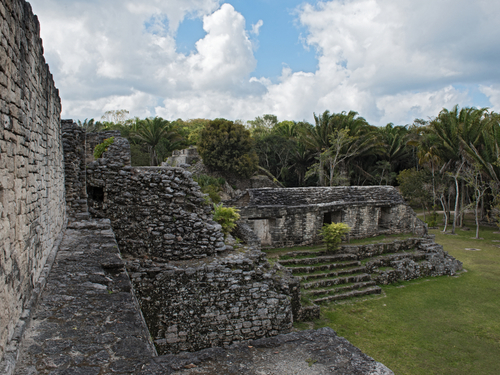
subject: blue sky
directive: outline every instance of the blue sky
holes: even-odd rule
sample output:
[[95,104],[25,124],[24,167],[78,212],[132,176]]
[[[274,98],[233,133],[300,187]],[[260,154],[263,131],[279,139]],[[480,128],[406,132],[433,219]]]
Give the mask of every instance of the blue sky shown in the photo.
[[500,2],[492,0],[419,0],[332,0],[328,1],[264,0],[247,1],[191,0],[143,0],[139,2],[128,0],[31,0],[34,11],[40,19],[46,57],[62,97],[64,118],[99,118],[106,110],[127,109],[131,116],[161,116],[168,119],[211,118],[221,117],[245,121],[269,113],[277,115],[279,120],[313,120],[312,114],[328,110],[335,112],[354,110],[374,125],[411,124],[415,118],[429,118],[454,105],[487,107],[500,112]]

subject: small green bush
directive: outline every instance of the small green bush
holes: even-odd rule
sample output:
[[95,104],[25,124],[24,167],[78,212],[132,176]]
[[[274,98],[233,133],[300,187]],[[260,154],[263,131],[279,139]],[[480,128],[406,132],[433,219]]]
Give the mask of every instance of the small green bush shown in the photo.
[[94,159],[99,159],[102,155],[114,141],[114,137],[112,137],[105,139],[103,142],[95,146],[93,156],[94,154]]
[[213,218],[217,222],[222,226],[222,230],[225,236],[231,232],[236,226],[236,222],[241,216],[237,213],[240,211],[233,207],[224,207],[222,203],[220,204],[213,204],[214,209],[214,213]]
[[225,179],[221,178],[217,178],[202,174],[193,176],[193,179],[197,182],[200,187],[202,192],[209,195],[213,203],[220,204],[221,198],[219,193],[222,189],[222,187],[225,183]]
[[325,224],[319,231],[327,247],[327,251],[335,251],[342,240],[342,237],[350,232],[351,228],[347,225],[343,223],[333,223],[329,224]]

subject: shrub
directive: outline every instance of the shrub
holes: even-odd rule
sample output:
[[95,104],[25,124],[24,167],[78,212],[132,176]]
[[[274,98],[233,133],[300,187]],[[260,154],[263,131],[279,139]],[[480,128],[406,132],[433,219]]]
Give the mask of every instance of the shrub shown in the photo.
[[222,226],[222,230],[225,236],[231,232],[236,226],[236,222],[241,216],[237,213],[240,211],[233,207],[224,207],[222,203],[220,204],[213,204],[214,209],[214,213],[213,218],[217,222]]
[[202,192],[209,195],[213,203],[220,203],[221,199],[219,193],[222,189],[222,187],[225,183],[225,179],[221,178],[216,178],[206,175],[202,174],[200,175],[196,175],[192,177],[199,185]]
[[242,125],[223,119],[215,119],[207,124],[201,132],[198,144],[198,151],[205,165],[214,169],[236,174],[242,177],[249,177],[257,170],[258,164],[258,159],[257,155],[253,149],[253,140],[249,131]]
[[343,223],[332,223],[330,224],[326,224],[319,230],[320,234],[323,238],[323,239],[327,246],[327,251],[332,251],[336,250],[338,246],[341,242],[344,235],[348,234],[351,229],[349,226]]
[[105,151],[107,151],[109,146],[114,142],[114,137],[109,137],[111,138],[103,139],[105,140],[101,143],[95,146],[93,155],[95,159],[99,159]]

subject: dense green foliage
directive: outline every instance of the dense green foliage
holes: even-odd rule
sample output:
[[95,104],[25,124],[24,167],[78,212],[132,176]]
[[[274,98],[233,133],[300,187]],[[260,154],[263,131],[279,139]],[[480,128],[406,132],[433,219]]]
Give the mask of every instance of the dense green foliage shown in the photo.
[[346,224],[341,222],[337,223],[325,224],[319,231],[321,236],[326,245],[328,251],[335,251],[338,247],[338,246],[342,241],[343,237],[350,232],[350,227]]
[[[132,165],[158,165],[175,150],[197,144],[206,165],[214,169],[248,177],[257,171],[267,175],[284,186],[399,185],[404,196],[412,203],[423,207],[427,211],[436,206],[445,212],[447,225],[451,218],[452,231],[463,224],[463,213],[467,210],[477,211],[477,222],[495,217],[490,210],[499,203],[500,185],[500,115],[483,108],[460,108],[456,106],[450,110],[444,109],[434,118],[427,120],[416,119],[413,124],[404,126],[391,124],[381,127],[372,126],[354,111],[333,113],[327,110],[320,114],[314,114],[314,123],[287,121],[279,121],[275,115],[265,114],[243,124],[222,119],[211,120],[201,119],[168,121],[158,117],[145,119],[127,119],[127,111],[107,111],[101,122],[87,119],[80,125],[90,131],[117,130],[131,142]],[[212,196],[216,196],[216,188],[212,187]]]
[[221,178],[217,178],[203,174],[199,175],[196,175],[192,178],[197,182],[201,189],[202,193],[208,194],[213,203],[219,204],[221,200],[220,193],[225,183],[225,179]]
[[198,144],[198,151],[205,165],[216,170],[220,170],[235,174],[244,177],[249,177],[256,171],[258,164],[258,160],[257,156],[253,150],[253,140],[248,130],[242,125],[223,119],[216,119],[207,124],[201,132]]
[[213,204],[214,212],[213,217],[215,221],[219,223],[222,227],[222,231],[226,236],[236,227],[236,223],[240,216],[237,209],[233,207],[224,207],[222,203],[218,204]]
[[114,137],[112,137],[105,139],[103,142],[95,146],[93,154],[94,158],[95,159],[99,159],[102,155],[114,141]]

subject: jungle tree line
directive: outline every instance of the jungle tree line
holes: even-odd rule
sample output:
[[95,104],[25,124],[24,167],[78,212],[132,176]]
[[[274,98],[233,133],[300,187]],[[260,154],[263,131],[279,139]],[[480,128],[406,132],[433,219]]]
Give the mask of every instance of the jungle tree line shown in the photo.
[[[80,124],[91,131],[118,129],[131,142],[132,160],[135,165],[157,165],[175,150],[198,144],[205,149],[218,149],[227,153],[231,137],[227,129],[237,132],[239,147],[244,143],[249,156],[238,160],[248,160],[249,166],[239,165],[235,170],[244,170],[247,176],[259,168],[272,176],[284,186],[399,185],[406,198],[428,210],[438,207],[444,211],[447,218],[453,217],[452,230],[463,223],[463,209],[474,209],[478,220],[484,217],[500,192],[500,115],[485,108],[460,108],[456,106],[450,110],[444,109],[434,118],[428,120],[416,119],[413,124],[404,126],[391,124],[381,127],[372,126],[355,111],[336,113],[325,112],[314,115],[314,124],[303,121],[279,121],[276,116],[268,114],[243,124],[222,119],[210,120],[204,119],[167,121],[159,117],[143,119],[126,119],[127,111],[110,111],[99,121],[87,120]],[[218,143],[211,148],[207,142]],[[218,127],[221,138],[214,131]]]

